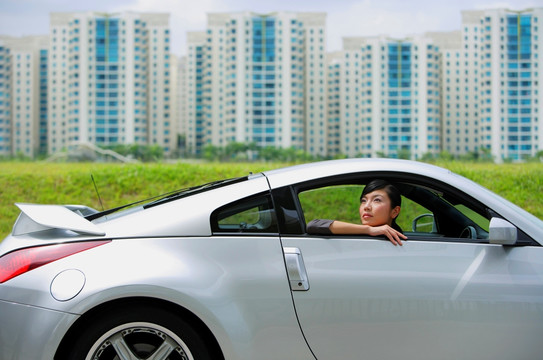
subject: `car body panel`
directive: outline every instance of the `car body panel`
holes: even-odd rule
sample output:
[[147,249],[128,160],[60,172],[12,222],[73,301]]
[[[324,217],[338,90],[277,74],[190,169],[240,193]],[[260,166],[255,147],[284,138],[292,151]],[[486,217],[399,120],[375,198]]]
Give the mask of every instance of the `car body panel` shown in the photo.
[[[40,307],[21,304],[0,300],[0,359],[5,360],[21,360],[25,359],[44,360],[51,360],[53,357],[59,344],[70,325],[77,319],[76,315],[51,310]],[[6,292],[2,289],[2,295]]]
[[481,359],[532,359],[540,357],[543,352],[542,336],[543,324],[543,247],[523,247],[507,248],[499,245],[455,243],[408,240],[401,247],[384,240],[330,236],[310,238],[282,238],[284,245],[298,248],[302,255],[310,288],[307,292],[293,292],[299,321],[309,344],[318,359],[358,359],[363,358],[442,359],[474,358]]
[[[270,358],[282,359],[292,354],[301,359],[312,358],[299,328],[292,304],[288,280],[284,271],[284,261],[278,237],[255,237],[240,239],[236,237],[192,237],[188,238],[167,238],[116,240],[103,246],[74,255],[47,265],[40,272],[29,272],[1,285],[2,297],[19,304],[38,303],[45,308],[65,313],[82,314],[101,304],[120,298],[141,297],[162,299],[178,305],[197,315],[212,331],[228,359],[254,359],[263,353],[271,353]],[[50,285],[54,277],[66,269],[76,269],[85,274],[86,283],[82,291],[72,300],[61,302],[54,299],[50,293]],[[281,340],[281,349],[271,348],[268,337]],[[97,265],[95,259],[101,259]]]

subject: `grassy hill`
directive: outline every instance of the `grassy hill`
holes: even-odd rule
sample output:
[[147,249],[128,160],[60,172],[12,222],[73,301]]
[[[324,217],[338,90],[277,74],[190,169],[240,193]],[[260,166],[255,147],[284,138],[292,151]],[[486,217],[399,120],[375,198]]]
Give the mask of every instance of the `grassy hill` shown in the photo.
[[[51,204],[83,204],[99,209],[101,208],[91,177],[93,176],[100,194],[104,208],[112,208],[129,202],[146,198],[173,190],[225,178],[241,176],[288,165],[281,163],[220,163],[134,164],[68,164],[64,163],[56,164],[38,162],[32,163],[5,162],[0,164],[0,240],[10,232],[19,212],[14,203],[19,202]],[[543,164],[539,163],[497,165],[472,163],[448,162],[439,165],[475,181],[515,203],[543,220]]]

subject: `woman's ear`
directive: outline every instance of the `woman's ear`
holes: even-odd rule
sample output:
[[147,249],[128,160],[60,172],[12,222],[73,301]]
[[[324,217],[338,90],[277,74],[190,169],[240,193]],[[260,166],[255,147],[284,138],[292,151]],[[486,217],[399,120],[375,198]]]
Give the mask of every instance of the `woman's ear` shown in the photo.
[[401,208],[400,206],[396,206],[393,210],[392,208],[391,215],[394,220],[399,215]]

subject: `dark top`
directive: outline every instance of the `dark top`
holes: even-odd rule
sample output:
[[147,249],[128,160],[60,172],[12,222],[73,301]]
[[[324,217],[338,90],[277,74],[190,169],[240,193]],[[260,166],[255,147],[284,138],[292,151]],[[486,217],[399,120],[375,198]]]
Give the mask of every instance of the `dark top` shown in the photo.
[[307,233],[312,234],[327,235],[331,235],[332,233],[329,228],[331,224],[332,224],[334,220],[322,219],[317,219],[310,221],[307,225],[306,229]]

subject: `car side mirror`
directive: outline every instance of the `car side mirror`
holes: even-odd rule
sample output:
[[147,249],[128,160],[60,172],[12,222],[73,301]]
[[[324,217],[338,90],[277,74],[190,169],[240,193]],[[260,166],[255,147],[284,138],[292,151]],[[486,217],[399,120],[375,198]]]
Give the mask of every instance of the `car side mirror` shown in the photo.
[[426,213],[428,214],[423,214],[416,217],[412,222],[412,231],[415,232],[433,233],[437,233],[437,227],[435,221],[434,215],[430,213]]
[[490,222],[489,229],[489,243],[494,244],[513,245],[517,242],[518,232],[516,227],[504,219],[493,217]]

